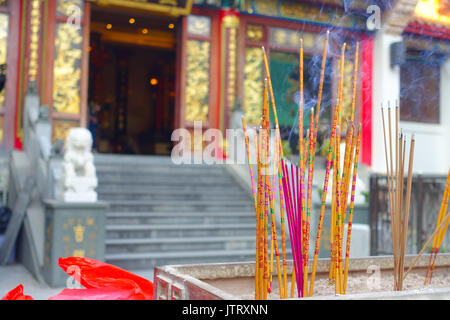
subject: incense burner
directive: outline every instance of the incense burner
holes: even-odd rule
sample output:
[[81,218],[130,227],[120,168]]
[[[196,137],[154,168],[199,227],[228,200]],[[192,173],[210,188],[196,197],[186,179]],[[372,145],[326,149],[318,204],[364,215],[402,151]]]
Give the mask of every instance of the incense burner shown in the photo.
[[[155,299],[208,300],[242,300],[253,299],[255,267],[255,262],[238,263],[176,265],[156,267],[154,275],[154,295]],[[355,292],[344,295],[325,294],[320,292],[318,287],[315,291],[313,297],[300,299],[318,299],[322,300],[337,299],[356,299],[360,300],[373,299],[450,299],[450,283],[444,287],[423,286],[421,282],[418,289],[398,291],[377,289],[377,276],[381,281],[386,280],[393,274],[393,261],[392,256],[373,256],[375,257],[356,258],[350,259],[349,268],[349,280],[353,277],[359,277],[365,280]],[[436,261],[436,274],[450,274],[450,254],[439,254]],[[317,271],[317,279],[328,277],[330,258],[323,258],[318,260]],[[413,269],[414,274],[425,275],[429,258],[429,254],[423,254]],[[405,259],[405,267],[409,266],[415,257],[414,255],[407,255]],[[274,270],[272,289],[274,293],[277,289],[276,270]],[[288,271],[292,270],[292,261],[288,261]],[[278,294],[273,294],[273,299],[278,299]],[[349,291],[350,291],[351,281],[349,281]]]

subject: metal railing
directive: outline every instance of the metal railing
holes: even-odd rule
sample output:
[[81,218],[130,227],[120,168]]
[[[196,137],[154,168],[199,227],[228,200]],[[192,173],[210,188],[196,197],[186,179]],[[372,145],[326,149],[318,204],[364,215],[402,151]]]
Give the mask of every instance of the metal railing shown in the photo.
[[[434,231],[435,229],[443,196],[446,180],[446,175],[414,175],[412,183],[410,215],[407,236],[407,254],[417,254]],[[373,174],[370,179],[370,217],[371,239],[371,255],[392,255],[392,238],[390,217],[388,209],[388,195],[387,180],[385,175]],[[440,252],[445,252],[450,250],[450,234],[447,232],[441,246]]]

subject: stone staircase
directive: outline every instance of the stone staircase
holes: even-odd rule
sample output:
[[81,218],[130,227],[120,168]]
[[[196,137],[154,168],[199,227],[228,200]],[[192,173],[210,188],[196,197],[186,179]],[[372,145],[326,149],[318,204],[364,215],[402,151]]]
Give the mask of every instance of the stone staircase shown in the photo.
[[97,155],[95,159],[99,184],[98,191],[99,199],[109,202],[111,207],[107,216],[105,261],[109,263],[131,270],[147,269],[162,265],[178,264],[253,261],[255,257],[255,232],[256,224],[252,197],[227,172],[223,166],[187,165],[178,166],[172,163],[170,157],[145,156]]

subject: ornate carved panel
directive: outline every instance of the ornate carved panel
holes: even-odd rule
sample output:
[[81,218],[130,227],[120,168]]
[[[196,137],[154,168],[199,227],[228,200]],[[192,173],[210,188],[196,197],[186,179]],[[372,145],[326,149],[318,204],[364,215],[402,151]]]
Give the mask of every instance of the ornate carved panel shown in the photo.
[[4,129],[4,119],[1,115],[0,118],[0,143],[4,142],[3,141]]
[[[7,57],[8,39],[9,17],[7,14],[0,14],[0,65],[6,64]],[[0,93],[0,109],[3,108],[4,104],[5,94],[5,90],[3,89]],[[2,72],[6,72],[6,70],[2,70],[1,65],[0,67],[0,71]]]
[[208,104],[210,81],[209,77],[210,61],[210,44],[208,41],[194,40],[188,40],[186,44],[186,50],[187,54],[186,59],[186,82],[185,105],[185,121],[208,121],[209,102]]
[[260,47],[247,47],[245,50],[244,84],[244,103],[245,119],[248,124],[257,124],[260,122],[263,93],[263,53]]
[[54,76],[53,83],[53,108],[55,112],[70,114],[79,114],[80,110],[80,88],[82,51],[81,47],[82,41],[82,29],[73,27],[71,24],[61,23],[57,25],[55,44]]
[[176,16],[181,15],[187,15],[191,12],[193,0],[89,0],[99,4],[100,5],[110,5],[150,11],[165,13]]
[[78,121],[62,120],[54,120],[52,125],[53,127],[53,133],[52,140],[55,141],[56,139],[60,139],[64,141],[65,141],[68,131],[72,128],[77,127],[79,126]]
[[76,13],[76,8],[78,8],[81,14],[81,12],[83,5],[83,0],[58,0],[57,3],[57,14],[65,16],[69,16],[74,13]]
[[246,36],[246,40],[254,41],[256,42],[263,41],[264,37],[264,27],[260,25],[253,25],[249,24],[248,26],[247,24]]
[[30,81],[35,81],[37,76],[38,68],[38,58],[39,44],[40,22],[41,17],[40,14],[40,5],[41,1],[37,0],[33,0],[31,3],[30,24],[30,42],[29,47],[30,45],[29,70],[29,77]]
[[210,36],[211,30],[211,18],[206,16],[189,15],[187,18],[187,33],[190,35],[203,36],[207,37]]

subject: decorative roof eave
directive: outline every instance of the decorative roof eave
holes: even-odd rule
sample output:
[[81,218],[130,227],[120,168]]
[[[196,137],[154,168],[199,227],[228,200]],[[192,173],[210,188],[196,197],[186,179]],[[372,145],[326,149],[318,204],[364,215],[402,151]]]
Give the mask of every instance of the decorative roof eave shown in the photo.
[[387,11],[385,16],[384,23],[387,33],[397,35],[401,35],[404,30],[413,19],[415,10],[418,0],[397,0],[390,11]]
[[450,1],[446,0],[419,0],[419,1],[415,9],[414,17],[414,21],[420,24],[424,24],[441,28],[445,28],[450,29]]
[[404,32],[407,33],[425,36],[429,36],[431,37],[443,39],[450,40],[450,29],[448,28],[422,23],[416,22],[418,21],[412,21],[404,30]]
[[[367,32],[372,33],[373,31],[367,29],[366,23],[368,14],[364,11],[350,9],[346,10],[342,7],[334,4],[335,0],[320,1],[320,4],[316,1],[309,1],[305,0],[301,1],[271,0],[256,0],[258,1],[246,0],[248,1],[242,2],[240,6],[234,9],[241,11],[241,14],[287,20],[329,27],[335,27],[360,32]],[[204,4],[204,0],[194,0],[194,6],[214,8],[214,6]],[[220,6],[215,7],[220,9]]]

